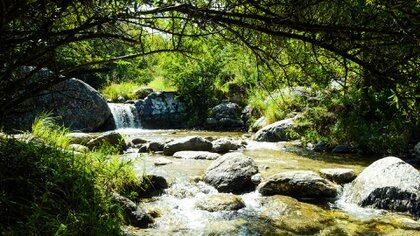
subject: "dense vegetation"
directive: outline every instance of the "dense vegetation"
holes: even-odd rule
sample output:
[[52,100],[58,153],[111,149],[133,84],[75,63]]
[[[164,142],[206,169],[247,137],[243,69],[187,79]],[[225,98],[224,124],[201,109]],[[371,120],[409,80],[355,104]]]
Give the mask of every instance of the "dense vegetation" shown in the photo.
[[[200,125],[206,118],[209,109],[225,98],[252,109],[250,123],[263,115],[269,123],[299,114],[298,127],[293,132],[307,142],[324,141],[331,144],[348,144],[364,153],[407,154],[411,146],[420,139],[419,86],[419,1],[359,0],[322,1],[316,0],[223,0],[153,1],[131,0],[106,1],[100,0],[77,1],[57,0],[5,0],[0,7],[0,122],[27,98],[71,76],[82,79],[101,91],[109,99],[133,99],[137,89],[148,87],[159,90],[176,90],[188,106],[190,126]],[[0,204],[3,230],[13,230],[17,232],[78,234],[81,229],[92,234],[112,234],[118,232],[121,219],[118,208],[110,203],[108,189],[119,189],[121,178],[133,178],[130,168],[121,168],[120,163],[107,148],[80,155],[65,151],[69,142],[63,137],[66,131],[47,123],[34,123],[33,135],[40,138],[29,142],[2,138],[0,145],[0,177],[1,181]],[[36,73],[48,67],[53,73],[41,77]],[[13,189],[18,184],[25,187]]]
[[124,222],[123,211],[121,207],[111,199],[111,191],[121,191],[124,184],[139,182],[130,164],[119,160],[116,148],[109,146],[104,146],[98,150],[82,153],[72,151],[69,147],[69,139],[64,135],[69,131],[54,124],[52,118],[40,117],[34,124],[32,133],[23,135],[20,139],[0,137],[0,205],[0,232],[8,234],[24,235],[28,234],[35,235],[117,235],[121,233],[121,226]]
[[[203,120],[208,108],[220,99],[227,98],[235,91],[243,96],[237,100],[244,105],[249,104],[254,107],[254,120],[263,114],[271,122],[283,118],[292,110],[308,114],[303,122],[308,129],[300,131],[312,142],[325,139],[335,143],[349,143],[366,150],[397,153],[403,150],[401,144],[415,141],[419,125],[418,92],[419,65],[418,22],[416,15],[419,9],[418,1],[314,1],[310,0],[294,1],[182,1],[25,1],[10,1],[1,9],[5,19],[1,22],[1,52],[0,91],[4,98],[0,103],[0,113],[3,118],[16,105],[33,93],[60,81],[60,75],[81,77],[97,87],[125,82],[132,83],[121,86],[112,86],[102,89],[111,99],[121,95],[131,98],[134,87],[140,87],[156,79],[171,81],[164,86],[175,86],[191,108],[191,124],[196,124]],[[310,87],[321,95],[307,103],[284,102],[275,94],[290,86]],[[36,71],[44,67],[50,68],[54,73],[48,78],[36,78]],[[32,65],[36,69],[31,73],[21,74],[22,66]],[[329,89],[333,83],[340,83],[343,89],[333,90]]]

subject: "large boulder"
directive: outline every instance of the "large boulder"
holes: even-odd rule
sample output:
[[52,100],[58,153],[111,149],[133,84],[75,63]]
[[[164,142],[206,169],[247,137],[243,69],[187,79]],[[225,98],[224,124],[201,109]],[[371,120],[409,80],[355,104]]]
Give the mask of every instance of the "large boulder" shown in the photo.
[[419,142],[415,145],[414,150],[415,156],[418,161],[420,161],[420,142]]
[[253,139],[257,141],[264,142],[272,142],[287,141],[291,139],[292,137],[290,136],[288,131],[293,127],[295,118],[288,118],[290,119],[285,119],[266,126],[258,131],[254,136]]
[[26,130],[30,130],[32,124],[37,116],[44,112],[49,112],[52,116],[57,118],[57,122],[73,130],[88,132],[114,128],[112,114],[105,99],[92,87],[80,80],[74,79],[68,79],[53,86],[49,89],[45,90],[21,103],[17,105],[11,115],[5,118],[4,128],[9,130],[13,129]]
[[195,159],[210,160],[214,160],[220,157],[220,154],[206,151],[180,151],[173,154],[173,157],[177,158],[186,159]]
[[185,127],[185,107],[184,103],[179,100],[175,92],[151,92],[145,99],[136,101],[135,106],[139,114],[140,119],[142,123],[142,127],[148,129],[180,128]]
[[204,181],[209,184],[216,188],[220,192],[227,192],[238,193],[255,190],[255,184],[252,180],[253,176],[258,173],[258,168],[254,160],[240,153],[228,153],[219,158],[212,163],[208,168],[205,173]]
[[243,129],[244,124],[241,118],[241,110],[239,106],[235,103],[229,102],[224,102],[214,107],[210,111],[210,115],[207,119],[205,124],[206,128],[218,130],[236,130]]
[[183,138],[177,139],[168,143],[166,143],[163,149],[164,156],[165,155],[172,155],[176,152],[181,151],[211,151],[212,147],[212,143],[209,141],[201,137],[195,136],[188,136]]
[[334,198],[337,194],[338,186],[327,180],[321,177],[315,173],[311,171],[290,171],[276,174],[270,177],[264,181],[258,186],[258,190],[261,194],[265,196],[276,195],[284,195],[293,197],[298,198]]
[[220,153],[226,153],[233,150],[237,150],[243,147],[245,147],[244,146],[241,141],[232,139],[230,138],[221,138],[212,142],[212,144],[213,152]]
[[346,202],[355,203],[364,207],[370,207],[395,211],[402,212],[407,212],[419,217],[420,215],[420,175],[419,171],[409,164],[398,158],[394,157],[386,157],[373,163],[363,170],[355,180],[344,188],[343,197]]

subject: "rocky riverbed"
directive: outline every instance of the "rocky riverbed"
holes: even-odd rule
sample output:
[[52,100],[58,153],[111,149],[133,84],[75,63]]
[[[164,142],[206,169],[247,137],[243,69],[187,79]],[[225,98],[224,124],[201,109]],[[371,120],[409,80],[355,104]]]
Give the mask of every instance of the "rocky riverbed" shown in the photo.
[[[420,233],[420,223],[417,216],[410,213],[398,213],[377,209],[374,197],[370,196],[371,205],[365,204],[365,208],[343,198],[343,184],[351,181],[379,157],[363,157],[351,155],[339,155],[308,153],[289,142],[269,143],[253,141],[244,137],[241,132],[213,132],[182,130],[156,130],[124,129],[119,131],[126,140],[141,143],[131,147],[120,157],[134,162],[137,173],[141,176],[145,174],[160,176],[166,179],[169,185],[161,195],[142,199],[139,206],[154,217],[154,222],[144,229],[128,226],[125,230],[128,235],[290,235],[385,235],[415,235]],[[197,156],[201,157],[206,152],[213,152],[206,143],[213,142],[228,137],[243,145],[232,151],[237,155],[219,153],[219,158],[189,158],[195,155],[164,155],[163,149],[169,144],[187,140],[197,147],[205,148]],[[155,151],[139,153],[139,149],[144,142],[151,144],[156,143],[162,146]],[[227,155],[230,155],[228,159],[237,158],[238,160],[227,164],[220,160]],[[242,181],[249,181],[246,189],[234,188]],[[416,179],[419,171],[404,166],[414,173]],[[207,177],[217,169],[219,176]],[[417,183],[413,183],[414,189],[413,198],[417,197],[415,188]],[[276,191],[267,195],[268,190],[275,187]],[[357,179],[344,187],[348,189]],[[203,139],[188,139],[192,136]],[[238,155],[251,159],[241,159]],[[395,159],[387,162],[395,163]],[[390,209],[398,209],[397,205]],[[255,165],[255,169],[248,166]]]

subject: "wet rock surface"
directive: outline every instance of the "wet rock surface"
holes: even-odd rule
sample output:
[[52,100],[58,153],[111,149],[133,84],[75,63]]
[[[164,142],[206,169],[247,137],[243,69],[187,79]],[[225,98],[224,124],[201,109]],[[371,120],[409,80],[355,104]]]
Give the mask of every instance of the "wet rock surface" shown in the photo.
[[375,162],[362,171],[356,179],[352,183],[345,187],[343,195],[347,201],[366,207],[370,207],[395,211],[402,212],[407,212],[417,217],[420,217],[420,175],[419,171],[399,158],[393,157],[386,157]]
[[172,155],[176,152],[181,151],[211,151],[212,149],[212,143],[209,141],[201,137],[195,136],[187,136],[189,137],[180,138],[165,144],[163,151],[164,155]]
[[327,180],[321,177],[314,172],[310,171],[291,171],[279,173],[270,177],[266,180],[261,183],[258,187],[258,191],[263,195],[267,196],[274,195],[285,195],[298,198],[334,198],[337,194],[337,190],[338,186]]
[[209,184],[213,186],[221,192],[227,192],[238,193],[242,192],[251,191],[255,189],[255,184],[252,180],[252,176],[258,173],[258,168],[254,160],[240,153],[228,153],[219,158],[212,163],[208,168],[205,173],[204,181]]

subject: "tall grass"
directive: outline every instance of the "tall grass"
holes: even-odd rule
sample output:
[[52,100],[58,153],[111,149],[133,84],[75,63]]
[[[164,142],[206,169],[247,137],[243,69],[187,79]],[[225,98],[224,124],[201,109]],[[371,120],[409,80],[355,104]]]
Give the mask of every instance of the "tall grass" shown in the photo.
[[165,78],[158,77],[146,85],[137,84],[132,82],[112,83],[105,87],[100,90],[101,94],[103,94],[105,98],[115,101],[120,97],[124,98],[126,100],[133,100],[138,99],[136,95],[136,91],[143,88],[148,88],[152,89],[156,91],[176,91],[175,87],[171,85],[169,81],[164,79]]
[[134,99],[136,98],[135,95],[136,90],[140,89],[142,86],[139,85],[131,82],[125,82],[121,83],[113,83],[107,86],[100,90],[101,93],[108,99],[115,101],[120,97],[121,97],[127,100]]
[[10,138],[0,138],[0,232],[13,235],[121,235],[121,226],[124,222],[122,209],[111,200],[111,191],[120,191],[127,182],[139,184],[139,180],[129,162],[120,161],[115,148],[104,146],[100,149],[80,155],[64,149],[69,146],[69,141],[65,136],[68,130],[53,123],[53,119],[45,115],[36,119],[33,128],[32,135],[37,137],[31,141],[25,142]]

